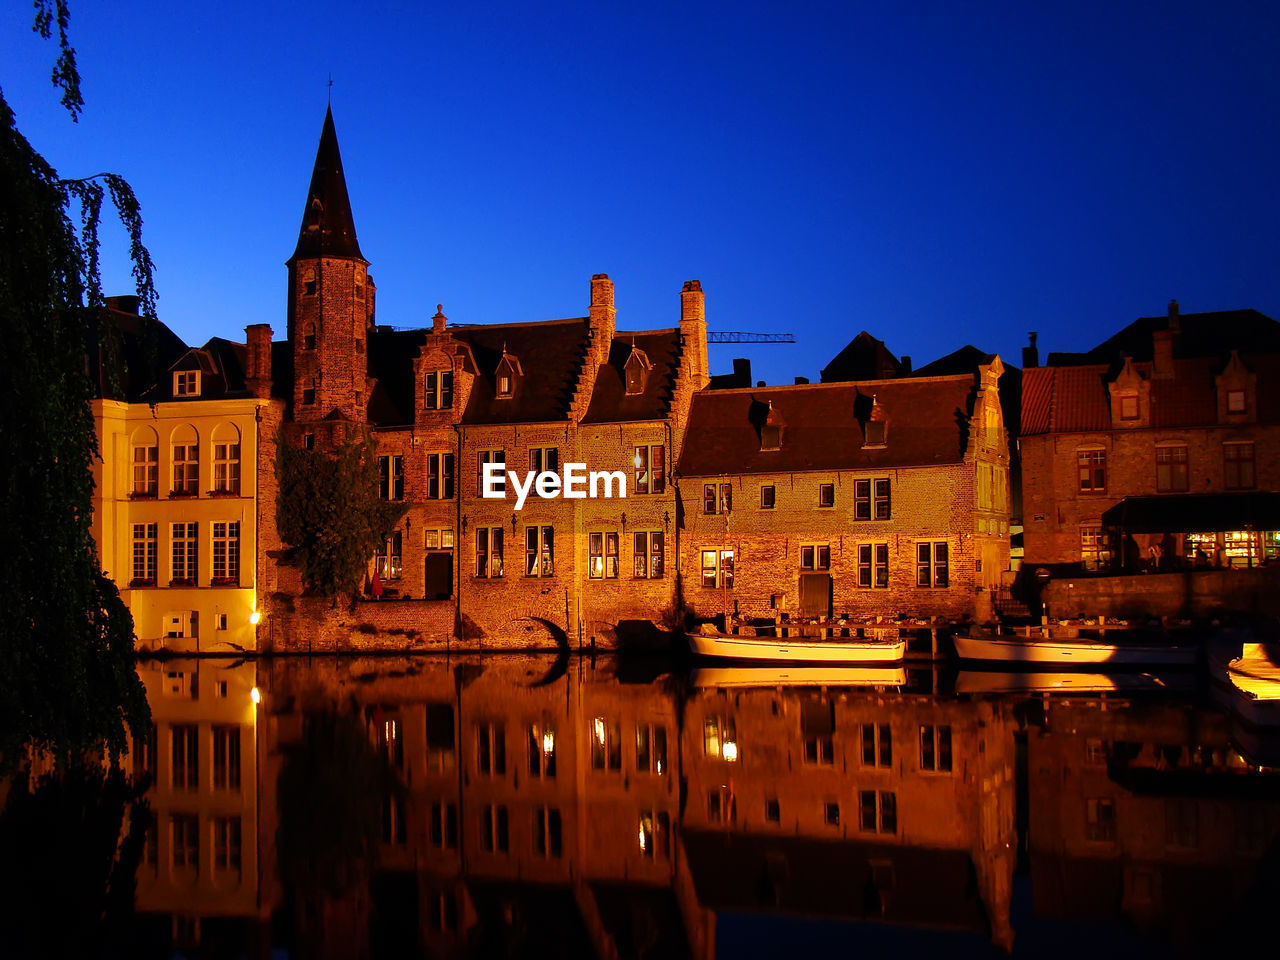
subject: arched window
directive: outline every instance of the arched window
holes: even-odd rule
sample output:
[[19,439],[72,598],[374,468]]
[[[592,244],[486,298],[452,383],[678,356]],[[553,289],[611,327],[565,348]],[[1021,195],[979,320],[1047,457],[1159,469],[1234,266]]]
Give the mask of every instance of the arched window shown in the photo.
[[213,437],[214,460],[213,493],[236,495],[240,493],[241,455],[241,441],[239,429],[233,423],[222,423],[214,430]]
[[145,497],[154,497],[158,495],[159,446],[157,433],[151,426],[142,426],[135,430],[131,438],[132,458],[132,483],[131,496],[136,498]]
[[199,492],[199,437],[194,427],[190,425],[182,425],[173,430],[170,440],[171,448],[172,480],[170,496],[196,496]]

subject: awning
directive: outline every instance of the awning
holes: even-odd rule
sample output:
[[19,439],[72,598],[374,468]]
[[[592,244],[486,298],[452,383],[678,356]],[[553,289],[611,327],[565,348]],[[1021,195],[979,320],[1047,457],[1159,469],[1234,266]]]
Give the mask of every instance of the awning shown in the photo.
[[1280,493],[1263,492],[1232,494],[1194,494],[1128,497],[1102,514],[1101,521],[1106,526],[1117,527],[1128,533],[1182,533],[1236,531],[1248,529],[1263,531],[1280,531]]

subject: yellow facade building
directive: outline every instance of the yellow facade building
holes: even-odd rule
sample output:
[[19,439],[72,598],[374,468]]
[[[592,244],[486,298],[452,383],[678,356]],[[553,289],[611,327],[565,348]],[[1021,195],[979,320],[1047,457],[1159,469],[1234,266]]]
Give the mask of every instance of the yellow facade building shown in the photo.
[[[259,605],[257,586],[257,469],[262,411],[271,402],[246,388],[246,347],[217,338],[200,348],[187,349],[156,321],[148,331],[127,310],[129,298],[113,298],[106,314],[124,333],[126,362],[114,378],[103,372],[103,388],[92,404],[100,451],[95,467],[93,536],[99,547],[101,568],[116,584],[133,615],[138,649],[163,649],[198,653],[254,651]],[[149,352],[154,359],[148,363],[127,356]]]

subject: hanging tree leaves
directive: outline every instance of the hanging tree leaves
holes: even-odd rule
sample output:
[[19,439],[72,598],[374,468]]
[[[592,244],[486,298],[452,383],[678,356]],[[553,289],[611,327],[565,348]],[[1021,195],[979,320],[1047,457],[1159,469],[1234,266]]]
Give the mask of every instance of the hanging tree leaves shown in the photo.
[[[93,467],[98,451],[91,409],[92,389],[86,358],[91,339],[108,326],[92,322],[103,305],[98,252],[98,224],[104,200],[109,196],[129,233],[141,313],[154,318],[155,304],[151,261],[142,245],[140,208],[127,182],[112,173],[64,181],[19,132],[11,108],[0,92],[0,333],[6,348],[0,354],[0,607],[5,613],[0,630],[0,766],[15,764],[26,745],[64,755],[105,748],[115,753],[125,747],[125,722],[137,730],[149,717],[144,691],[134,669],[132,620],[113,583],[102,575],[91,534]],[[83,106],[74,54],[67,37],[68,12],[65,0],[36,0],[35,31],[48,38],[56,25],[60,52],[52,79],[74,121]]]

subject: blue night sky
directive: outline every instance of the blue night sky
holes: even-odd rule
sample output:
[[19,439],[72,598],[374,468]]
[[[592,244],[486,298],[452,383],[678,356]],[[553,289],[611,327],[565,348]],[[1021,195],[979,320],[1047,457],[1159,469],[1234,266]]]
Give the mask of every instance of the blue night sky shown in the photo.
[[[30,32],[31,5],[14,1],[0,13],[0,82],[23,132],[65,177],[112,169],[128,177],[143,204],[145,239],[157,265],[160,317],[190,344],[218,335],[243,340],[243,325],[267,321],[284,336],[285,262],[295,243],[332,72],[332,102],[360,240],[378,286],[379,323],[425,326],[439,301],[452,322],[520,321],[585,315],[590,274],[607,271],[615,281],[621,329],[674,326],[684,279],[703,280],[711,329],[794,332],[798,346],[712,347],[713,370],[744,354],[770,383],[811,375],[863,327],[920,365],[969,341],[1018,363],[1028,330],[1040,331],[1042,351],[1087,349],[1136,316],[1158,314],[1176,296],[1184,312],[1253,307],[1280,319],[1278,144],[1280,140],[1280,6],[1272,2],[791,4],[619,3],[154,3],[72,0],[71,35],[84,77],[85,116],[71,124],[47,79],[57,48]],[[130,292],[122,232],[108,233],[107,292]]]

